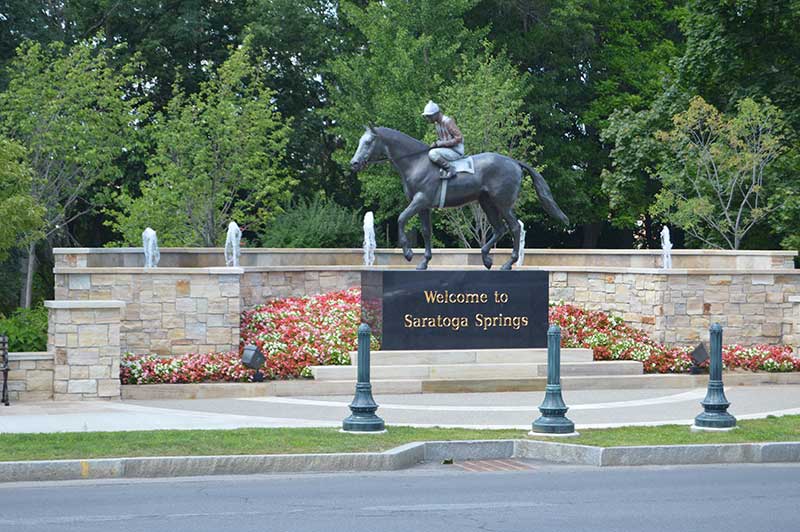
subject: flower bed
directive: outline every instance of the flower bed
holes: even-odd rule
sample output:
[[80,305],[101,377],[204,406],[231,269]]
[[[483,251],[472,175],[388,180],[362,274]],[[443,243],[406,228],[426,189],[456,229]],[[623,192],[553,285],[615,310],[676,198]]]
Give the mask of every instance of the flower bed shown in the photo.
[[[562,331],[562,347],[589,348],[593,350],[594,360],[634,360],[642,362],[646,373],[687,373],[693,364],[689,355],[691,347],[668,347],[649,338],[645,332],[626,325],[620,317],[598,311],[587,311],[572,305],[559,305],[550,307],[550,322],[558,324]],[[791,346],[778,346],[758,345],[748,348],[735,344],[723,346],[723,368],[728,369],[739,369],[775,372],[800,371],[800,358],[794,357]]]
[[[309,367],[317,365],[350,365],[349,353],[357,348],[357,329],[360,319],[360,289],[353,289],[308,297],[278,299],[242,313],[240,350],[246,344],[256,344],[267,359],[262,371],[269,380],[309,376]],[[595,360],[634,360],[642,362],[646,373],[686,373],[692,366],[688,347],[668,347],[649,338],[645,332],[626,325],[620,317],[597,311],[586,311],[571,305],[559,305],[550,307],[550,322],[558,324],[562,330],[562,346],[588,348],[593,350]],[[191,354],[167,358],[156,355],[141,355],[125,354],[122,358],[120,373],[122,384],[221,382],[250,382],[255,372],[241,365],[239,351],[225,353]],[[800,358],[795,358],[790,346],[756,346],[748,348],[737,345],[723,346],[723,364],[726,369],[739,368],[754,371],[800,371]],[[372,338],[372,349],[378,349],[378,338]]]
[[[357,349],[357,331],[360,321],[360,289],[353,288],[346,290],[308,297],[278,299],[242,313],[241,330],[241,346],[255,343],[266,357],[265,367],[268,378],[283,378],[308,376],[308,367],[316,365],[350,365],[350,352]],[[373,348],[378,349],[377,340],[373,339]]]
[[250,382],[255,372],[243,366],[238,352],[227,353],[189,354],[168,358],[155,355],[138,355],[127,353],[122,356],[120,367],[120,376],[122,384],[147,384],[217,382]]

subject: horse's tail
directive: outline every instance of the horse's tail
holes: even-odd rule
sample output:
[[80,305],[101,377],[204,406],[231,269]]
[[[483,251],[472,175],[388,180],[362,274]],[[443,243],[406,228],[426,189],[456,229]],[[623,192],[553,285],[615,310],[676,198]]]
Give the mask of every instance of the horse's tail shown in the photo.
[[569,220],[565,213],[560,208],[555,201],[548,184],[537,170],[522,161],[516,160],[519,165],[532,176],[534,186],[540,202],[547,213],[564,224],[569,226]]

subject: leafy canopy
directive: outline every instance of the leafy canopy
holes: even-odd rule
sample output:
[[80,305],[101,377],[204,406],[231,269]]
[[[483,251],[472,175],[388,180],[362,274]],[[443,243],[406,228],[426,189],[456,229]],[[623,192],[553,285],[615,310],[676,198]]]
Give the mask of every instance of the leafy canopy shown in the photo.
[[148,179],[142,183],[140,196],[124,189],[117,197],[119,209],[109,211],[112,227],[122,235],[125,242],[133,244],[140,242],[143,228],[149,226],[156,229],[162,246],[217,245],[224,241],[225,228],[232,219],[247,230],[258,232],[290,198],[295,181],[285,169],[284,160],[286,147],[291,129],[273,105],[274,92],[263,83],[263,66],[254,59],[246,44],[232,52],[228,60],[212,73],[208,81],[201,83],[199,91],[187,96],[177,85],[173,97],[163,112],[157,114],[148,131],[156,150],[147,163]]
[[33,181],[33,172],[27,161],[24,148],[15,142],[0,136],[0,221],[0,260],[5,260],[10,249],[19,246],[25,246],[30,240],[34,240],[40,237],[43,224],[44,208],[39,204],[31,193],[31,189]]
[[134,82],[133,65],[120,69],[110,67],[114,56],[123,46],[108,47],[102,35],[88,41],[82,41],[69,48],[58,42],[45,46],[30,41],[20,47],[10,67],[8,91],[0,93],[0,132],[25,147],[33,174],[30,184],[30,194],[45,211],[41,237],[59,233],[68,223],[93,209],[98,201],[91,189],[95,184],[108,185],[121,175],[121,161],[136,147],[135,126],[147,111],[139,108],[137,100],[129,97],[123,90],[123,86]]
[[700,97],[695,97],[690,102],[687,110],[674,116],[672,130],[658,133],[658,138],[667,145],[672,155],[661,164],[658,174],[663,183],[663,189],[658,195],[652,210],[657,215],[662,215],[707,246],[738,249],[747,232],[767,218],[769,196],[775,187],[770,179],[771,165],[785,151],[782,113],[767,100],[760,102],[747,98],[737,103],[735,115],[725,116]]

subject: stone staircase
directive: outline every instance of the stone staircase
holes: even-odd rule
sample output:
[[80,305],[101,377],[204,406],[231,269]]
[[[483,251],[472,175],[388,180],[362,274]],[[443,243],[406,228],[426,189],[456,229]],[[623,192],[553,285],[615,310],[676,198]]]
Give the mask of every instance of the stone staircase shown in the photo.
[[[503,391],[544,389],[547,373],[547,349],[529,349],[446,350],[440,351],[376,351],[371,353],[371,379],[376,393],[410,393],[433,392]],[[566,377],[602,378],[643,375],[642,363],[633,361],[612,361],[594,362],[590,349],[561,349],[561,376]],[[316,366],[311,368],[315,384],[322,393],[330,393],[338,389],[351,390],[357,374],[357,356],[355,352],[351,354],[354,366]]]

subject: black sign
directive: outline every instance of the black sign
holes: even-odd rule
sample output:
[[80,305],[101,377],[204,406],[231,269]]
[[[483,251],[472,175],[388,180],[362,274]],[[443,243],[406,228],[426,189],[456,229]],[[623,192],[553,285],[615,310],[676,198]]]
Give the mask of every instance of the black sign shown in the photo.
[[456,349],[545,347],[548,322],[548,273],[544,271],[387,271],[362,272],[362,320],[369,324],[381,342],[381,349],[388,350],[423,349]]

